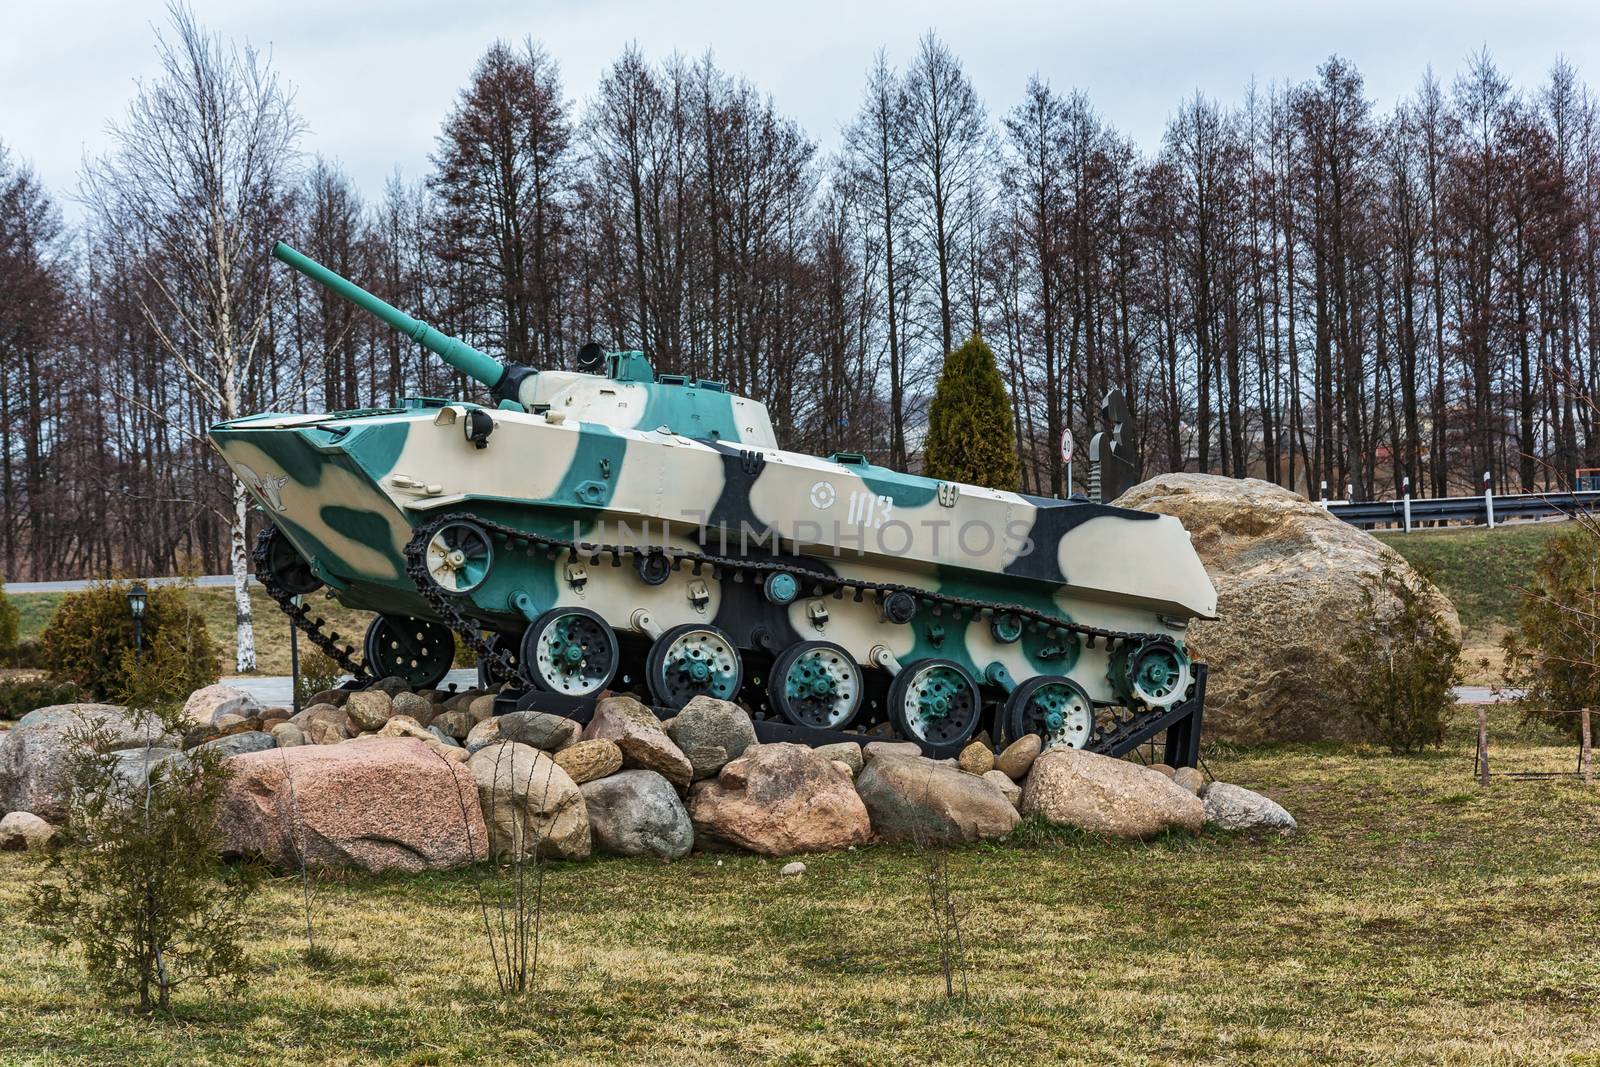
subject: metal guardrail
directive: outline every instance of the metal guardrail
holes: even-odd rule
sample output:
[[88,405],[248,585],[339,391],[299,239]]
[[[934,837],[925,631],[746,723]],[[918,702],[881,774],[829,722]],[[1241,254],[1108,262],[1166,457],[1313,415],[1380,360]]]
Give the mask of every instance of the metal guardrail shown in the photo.
[[1467,497],[1421,498],[1358,502],[1348,501],[1327,501],[1322,503],[1330,513],[1362,529],[1390,526],[1408,530],[1423,522],[1451,522],[1487,525],[1492,528],[1496,523],[1513,518],[1547,518],[1600,509],[1600,490],[1592,491],[1515,494],[1498,495],[1488,492]]

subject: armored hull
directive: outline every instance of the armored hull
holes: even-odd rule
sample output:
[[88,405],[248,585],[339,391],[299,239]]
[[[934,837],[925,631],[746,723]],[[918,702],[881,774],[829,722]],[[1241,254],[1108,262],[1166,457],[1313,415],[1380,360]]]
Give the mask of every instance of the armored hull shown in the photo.
[[294,614],[288,595],[326,585],[342,603],[379,613],[358,669],[432,685],[448,666],[452,631],[478,651],[484,679],[581,699],[609,688],[635,688],[668,710],[702,694],[740,700],[760,713],[821,734],[881,722],[930,748],[960,745],[995,709],[1001,735],[1041,732],[1048,743],[1089,745],[1107,729],[1101,708],[1160,713],[1192,697],[1196,677],[1182,643],[1188,621],[1215,613],[1215,592],[1178,520],[1084,501],[1044,499],[893,472],[853,455],[815,456],[778,449],[763,406],[707,382],[657,377],[638,353],[589,354],[586,371],[523,375],[497,408],[429,399],[386,410],[256,416],[214,426],[211,440],[271,521],[258,550],[258,573]]

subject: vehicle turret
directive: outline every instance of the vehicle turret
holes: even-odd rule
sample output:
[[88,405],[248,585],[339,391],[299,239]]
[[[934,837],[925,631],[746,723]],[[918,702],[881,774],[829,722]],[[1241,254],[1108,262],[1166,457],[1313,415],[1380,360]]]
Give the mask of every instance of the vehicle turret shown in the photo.
[[542,370],[501,361],[401,311],[281,241],[274,245],[273,256],[347,301],[367,311],[487,388],[497,407],[538,413],[549,412],[571,421],[645,430],[664,430],[690,438],[776,447],[768,412],[759,402],[727,392],[722,383],[668,375],[657,376],[643,352],[605,352],[596,344],[585,345],[578,355],[578,371]]

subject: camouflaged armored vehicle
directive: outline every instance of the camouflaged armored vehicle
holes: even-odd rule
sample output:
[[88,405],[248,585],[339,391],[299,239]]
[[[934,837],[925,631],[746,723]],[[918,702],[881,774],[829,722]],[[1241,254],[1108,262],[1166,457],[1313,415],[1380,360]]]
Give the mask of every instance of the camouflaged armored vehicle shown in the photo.
[[[1038,731],[1048,743],[1118,751],[1183,718],[1197,729],[1203,679],[1184,649],[1188,621],[1215,613],[1216,593],[1178,520],[1084,501],[1039,498],[893,472],[856,455],[810,456],[779,448],[765,406],[714,383],[655,373],[643,354],[584,348],[575,372],[506,365],[411,318],[280,243],[276,257],[379,317],[486,386],[495,405],[409,398],[401,408],[252,416],[214,426],[210,439],[271,521],[257,545],[257,575],[303,630],[359,677],[400,676],[419,689],[437,684],[451,665],[456,636],[477,652],[481,678],[577,710],[605,689],[635,689],[666,714],[700,694],[739,700],[756,713],[762,734],[822,742],[883,725],[933,751],[949,751],[985,728],[996,741]],[[297,598],[325,586],[340,603],[376,612],[359,663],[313,620]]]

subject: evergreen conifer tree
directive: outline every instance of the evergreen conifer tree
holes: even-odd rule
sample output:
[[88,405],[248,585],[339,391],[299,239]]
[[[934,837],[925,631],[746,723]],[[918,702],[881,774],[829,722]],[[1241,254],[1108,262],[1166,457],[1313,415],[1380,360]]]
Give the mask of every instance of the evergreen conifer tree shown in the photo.
[[991,348],[976,334],[947,357],[931,403],[924,457],[924,472],[929,477],[1013,491],[1019,489],[1020,475],[1011,405]]

